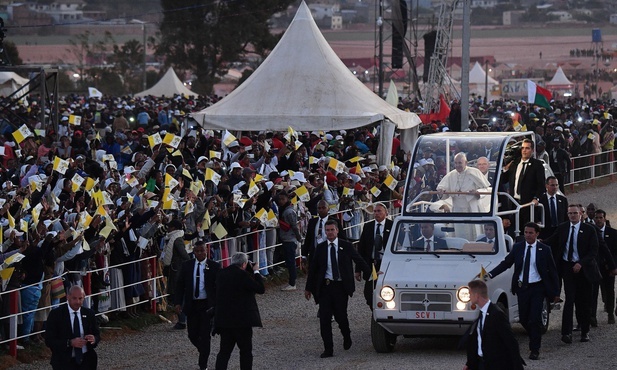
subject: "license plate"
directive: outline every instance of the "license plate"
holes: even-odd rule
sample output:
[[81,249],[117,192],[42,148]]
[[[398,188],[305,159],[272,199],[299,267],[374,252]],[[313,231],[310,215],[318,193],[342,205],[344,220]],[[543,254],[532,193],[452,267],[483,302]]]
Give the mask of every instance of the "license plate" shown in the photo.
[[411,319],[428,320],[436,320],[443,319],[444,317],[444,312],[432,311],[415,311],[411,312]]

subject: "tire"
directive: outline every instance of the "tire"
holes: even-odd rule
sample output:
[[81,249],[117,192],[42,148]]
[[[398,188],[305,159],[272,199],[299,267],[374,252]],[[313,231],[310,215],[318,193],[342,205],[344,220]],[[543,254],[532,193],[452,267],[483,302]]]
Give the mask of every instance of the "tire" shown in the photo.
[[496,304],[505,314],[507,319],[509,320],[509,310],[506,304],[501,300],[499,300]]
[[541,319],[542,319],[542,327],[541,331],[543,335],[544,334],[548,331],[550,318],[550,307],[547,299],[545,299],[543,303]]
[[371,317],[371,335],[372,343],[374,348],[377,353],[388,353],[392,352],[396,344],[397,336],[388,332],[382,327]]

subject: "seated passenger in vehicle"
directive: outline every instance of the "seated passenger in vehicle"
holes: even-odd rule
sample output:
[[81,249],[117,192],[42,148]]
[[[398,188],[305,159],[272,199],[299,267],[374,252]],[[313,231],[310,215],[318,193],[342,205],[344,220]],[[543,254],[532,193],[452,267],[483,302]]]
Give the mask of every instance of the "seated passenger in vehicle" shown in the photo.
[[431,223],[422,223],[421,226],[421,232],[422,236],[414,241],[410,249],[407,250],[418,251],[432,252],[438,250],[448,249],[447,244],[445,240],[434,236],[434,232],[435,226]]

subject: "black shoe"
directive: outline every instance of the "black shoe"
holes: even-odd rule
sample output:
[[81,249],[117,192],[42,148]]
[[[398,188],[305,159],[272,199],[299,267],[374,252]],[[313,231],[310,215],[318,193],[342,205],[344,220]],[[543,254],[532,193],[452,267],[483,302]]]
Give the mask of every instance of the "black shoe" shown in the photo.
[[539,358],[539,352],[537,351],[531,351],[530,356],[529,354],[529,359],[534,360],[538,360]]
[[174,329],[178,330],[182,330],[186,329],[186,324],[182,323],[179,323],[179,322],[175,324],[173,328]]
[[333,357],[333,352],[331,351],[324,351],[320,356],[320,358],[326,358]]
[[581,324],[577,324],[577,326],[572,330],[575,331],[579,331],[581,330],[580,325]]
[[352,344],[352,340],[350,336],[345,338],[344,339],[343,346],[344,350],[349,350],[351,348]]
[[562,335],[561,340],[563,342],[567,344],[571,344],[572,342],[572,335],[570,334],[566,334],[568,335]]
[[598,326],[597,318],[596,317],[592,317],[591,319],[590,317],[590,323],[591,327],[595,327],[594,328]]
[[581,342],[589,342],[590,340],[590,338],[588,333],[585,333],[581,335],[580,343]]

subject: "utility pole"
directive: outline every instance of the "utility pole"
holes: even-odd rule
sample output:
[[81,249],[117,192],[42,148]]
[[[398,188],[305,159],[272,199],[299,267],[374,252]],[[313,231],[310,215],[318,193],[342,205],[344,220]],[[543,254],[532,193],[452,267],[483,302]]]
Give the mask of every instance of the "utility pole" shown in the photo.
[[470,46],[470,0],[463,0],[463,17],[462,40],[462,65],[461,88],[461,97],[460,101],[461,105],[461,130],[464,131],[469,128],[469,74],[470,52],[469,50]]

